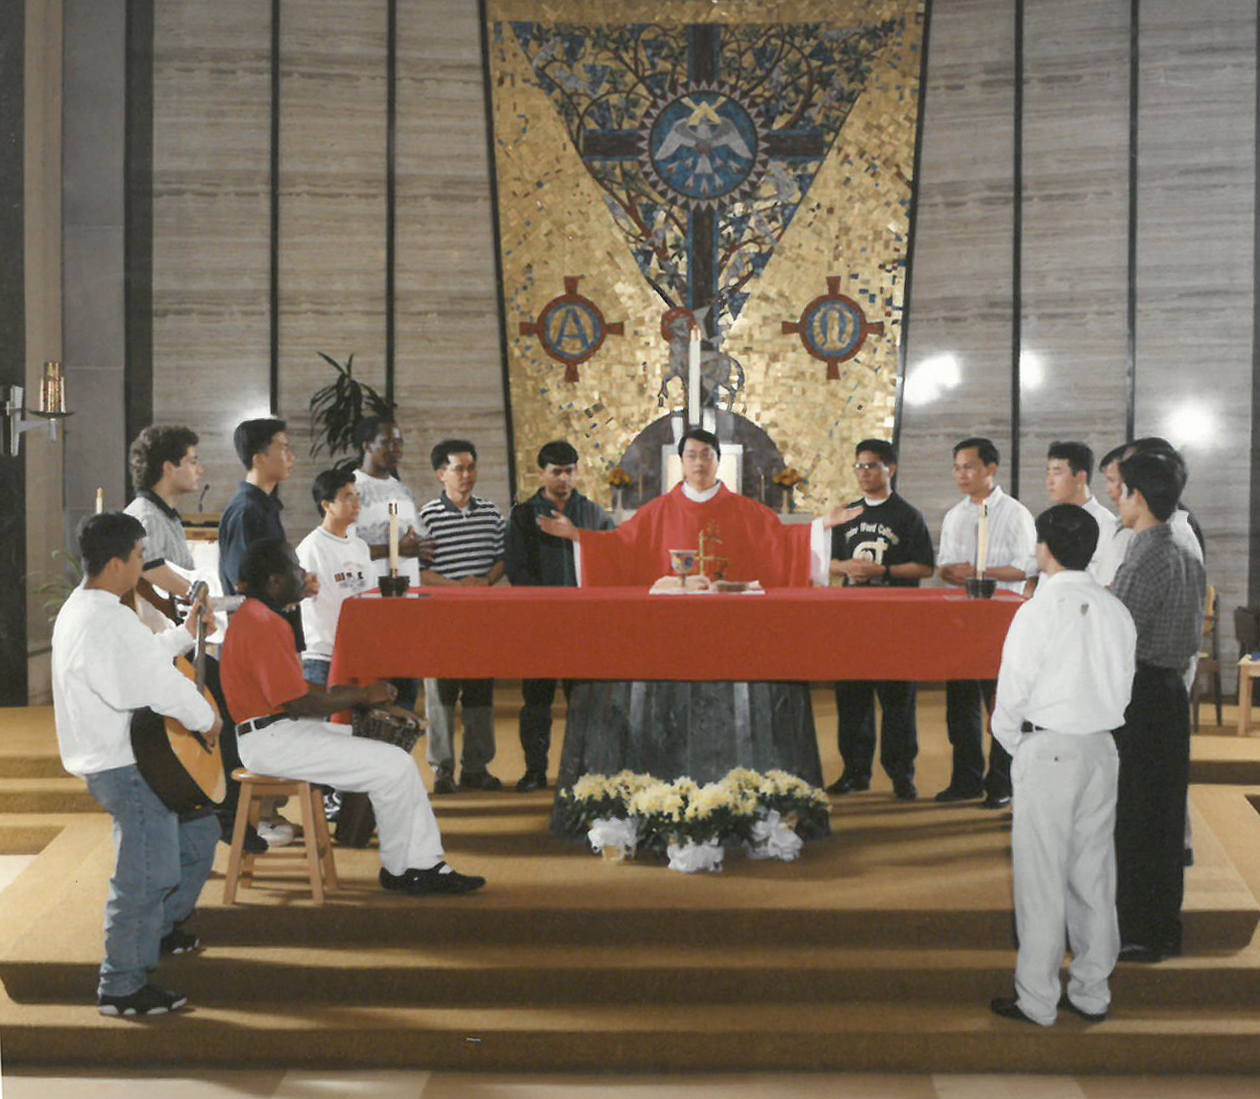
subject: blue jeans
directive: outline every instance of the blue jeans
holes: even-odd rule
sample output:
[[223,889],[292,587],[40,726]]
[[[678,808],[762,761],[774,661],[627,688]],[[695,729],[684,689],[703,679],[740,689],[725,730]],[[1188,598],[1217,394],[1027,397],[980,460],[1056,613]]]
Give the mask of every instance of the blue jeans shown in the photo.
[[314,657],[303,657],[301,662],[304,679],[308,682],[326,686],[328,682],[331,661],[329,659]]
[[211,868],[221,828],[213,813],[184,822],[160,801],[132,764],[86,776],[89,793],[112,817],[117,861],[105,909],[105,958],[100,970],[99,995],[128,996],[147,983],[149,971],[158,965],[161,939],[192,913]]

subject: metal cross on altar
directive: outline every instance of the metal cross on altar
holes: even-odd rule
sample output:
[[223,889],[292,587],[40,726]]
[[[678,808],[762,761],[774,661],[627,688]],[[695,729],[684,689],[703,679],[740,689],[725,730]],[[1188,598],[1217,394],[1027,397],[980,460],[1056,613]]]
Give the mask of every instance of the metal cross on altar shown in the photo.
[[[706,537],[709,542],[721,543],[722,539],[715,534],[707,534],[702,530],[698,536],[698,550],[696,559],[699,575],[708,576],[706,566],[710,562],[724,566],[729,560],[728,558],[706,553]],[[720,568],[714,578],[719,579],[722,573]]]

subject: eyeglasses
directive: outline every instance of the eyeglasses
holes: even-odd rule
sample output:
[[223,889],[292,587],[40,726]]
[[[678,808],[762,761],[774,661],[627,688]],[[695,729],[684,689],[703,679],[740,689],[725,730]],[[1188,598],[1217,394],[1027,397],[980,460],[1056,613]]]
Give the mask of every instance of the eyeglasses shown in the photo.
[[859,472],[866,471],[871,471],[881,469],[888,469],[884,463],[855,463],[854,470]]

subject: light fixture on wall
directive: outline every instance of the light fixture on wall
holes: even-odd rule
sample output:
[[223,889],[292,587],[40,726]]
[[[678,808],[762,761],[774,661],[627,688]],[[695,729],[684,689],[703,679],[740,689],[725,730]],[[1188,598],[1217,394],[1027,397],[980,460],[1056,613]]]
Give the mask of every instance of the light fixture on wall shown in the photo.
[[13,457],[19,456],[22,433],[48,427],[50,441],[57,441],[57,421],[72,414],[66,410],[64,378],[61,363],[49,361],[44,363],[44,371],[40,392],[39,408],[28,410],[35,420],[26,419],[28,411],[25,406],[25,390],[19,386],[9,386],[4,411],[8,429],[8,454]]
[[1166,416],[1163,429],[1168,440],[1180,448],[1189,447],[1209,449],[1221,439],[1221,428],[1215,411],[1203,403],[1191,400],[1180,402],[1178,406]]
[[925,405],[939,398],[944,391],[955,388],[961,382],[961,369],[957,357],[950,353],[943,353],[924,359],[908,371],[904,385],[903,397],[906,404],[913,406]]

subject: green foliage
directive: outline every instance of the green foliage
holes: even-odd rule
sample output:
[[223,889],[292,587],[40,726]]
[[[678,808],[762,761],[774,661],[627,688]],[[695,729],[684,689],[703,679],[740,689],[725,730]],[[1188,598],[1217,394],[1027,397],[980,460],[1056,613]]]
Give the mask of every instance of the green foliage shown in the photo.
[[63,566],[63,574],[61,578],[39,586],[34,590],[37,595],[45,596],[42,606],[50,625],[54,623],[59,612],[68,597],[83,579],[83,570],[79,560],[64,550],[56,549],[51,554],[54,561],[60,561]]
[[353,377],[353,353],[348,357],[344,366],[325,353],[317,352],[337,373],[334,381],[317,391],[309,401],[312,438],[310,455],[315,458],[326,449],[331,457],[347,451],[355,461],[354,431],[359,422],[367,416],[374,415],[388,417],[394,414],[395,406],[371,386]]

